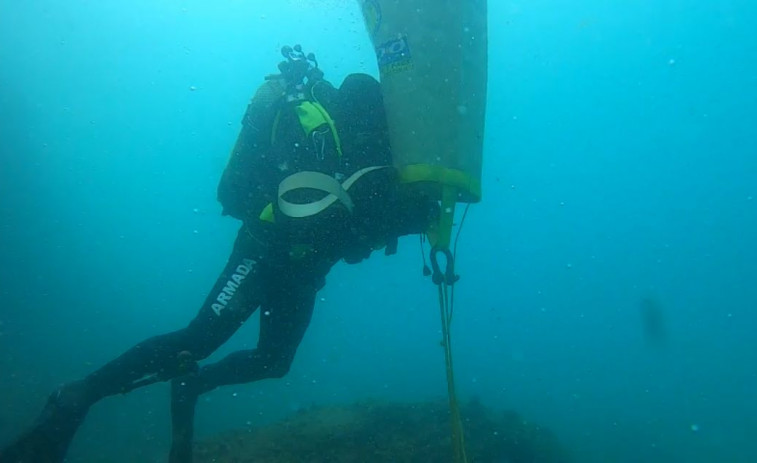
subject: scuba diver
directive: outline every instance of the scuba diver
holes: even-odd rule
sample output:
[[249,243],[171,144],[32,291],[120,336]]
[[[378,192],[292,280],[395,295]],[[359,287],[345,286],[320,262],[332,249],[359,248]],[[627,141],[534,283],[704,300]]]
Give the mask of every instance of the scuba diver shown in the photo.
[[[283,48],[284,61],[279,64],[279,74],[268,76],[253,97],[242,120],[242,126],[217,189],[224,214],[243,221],[228,261],[195,318],[184,328],[144,340],[81,380],[65,384],[52,393],[35,423],[0,453],[0,463],[63,462],[68,446],[92,405],[104,398],[158,382],[171,380],[172,443],[170,462],[191,462],[194,410],[199,396],[221,386],[245,383],[286,375],[311,319],[317,292],[323,287],[330,268],[340,260],[356,264],[379,248],[392,255],[399,236],[424,233],[439,216],[439,202],[417,191],[410,192],[398,180],[392,164],[388,132],[380,84],[368,74],[350,74],[337,89],[326,80],[314,56],[298,46]],[[218,362],[201,366],[197,363],[215,352],[257,309],[261,320],[257,348],[234,352]]]

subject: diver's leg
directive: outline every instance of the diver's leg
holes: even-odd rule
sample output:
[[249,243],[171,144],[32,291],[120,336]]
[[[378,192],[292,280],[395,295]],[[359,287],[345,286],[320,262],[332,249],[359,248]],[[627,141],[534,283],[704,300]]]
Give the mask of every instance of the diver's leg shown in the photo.
[[187,356],[194,361],[206,358],[228,339],[257,308],[261,302],[260,279],[261,269],[265,264],[267,251],[263,243],[253,238],[243,228],[238,237],[232,255],[194,319],[183,329],[150,338],[127,351],[86,378],[98,400],[102,397],[129,391],[139,386],[148,375],[157,375],[158,380],[167,380],[188,372],[181,370]]
[[320,282],[308,283],[306,278],[281,278],[291,283],[282,287],[283,281],[276,283],[272,282],[260,312],[260,334],[256,349],[235,352],[216,363],[201,367],[196,373],[174,379],[171,388],[172,395],[171,404],[173,430],[171,451],[169,461],[173,463],[187,463],[192,461],[192,445],[195,408],[199,395],[223,385],[239,384],[251,382],[266,378],[278,378],[284,376],[288,371],[297,349],[305,333],[311,319],[316,293],[322,286],[323,278],[319,277]]
[[188,357],[194,360],[205,358],[230,337],[260,304],[258,275],[261,260],[267,254],[265,241],[255,238],[243,229],[236,240],[233,252],[224,270],[195,318],[183,329],[154,337],[140,343],[82,380],[64,385],[50,396],[45,407],[33,426],[8,447],[0,451],[0,463],[37,462],[58,462],[63,460],[69,444],[91,405],[106,396],[129,391],[142,385],[180,375]]

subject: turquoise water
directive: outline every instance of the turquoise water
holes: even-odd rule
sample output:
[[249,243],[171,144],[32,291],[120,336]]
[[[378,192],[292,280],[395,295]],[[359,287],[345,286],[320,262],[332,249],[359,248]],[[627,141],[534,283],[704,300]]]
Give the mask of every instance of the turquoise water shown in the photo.
[[[581,462],[757,462],[757,243],[757,7],[748,1],[564,2],[503,2],[490,0],[490,80],[482,203],[471,208],[459,245],[457,304],[453,328],[459,392],[496,409],[512,408],[555,431]],[[350,72],[378,72],[356,4],[336,1],[229,2],[98,2],[0,1],[0,291],[1,443],[30,423],[55,385],[80,377],[145,337],[182,326],[193,316],[228,256],[238,223],[221,215],[214,192],[247,102],[264,75],[275,72],[281,46],[298,42],[317,55],[327,78],[338,84]],[[198,436],[275,420],[304,406],[376,398],[406,401],[443,397],[445,388],[435,289],[422,275],[417,238],[406,238],[393,258],[377,255],[357,266],[336,265],[319,297],[314,319],[288,377],[219,390],[205,396],[198,411]],[[158,385],[97,404],[72,445],[69,462],[163,461],[168,442],[168,386]],[[214,358],[255,344],[256,324],[252,319]],[[644,299],[654,300],[663,340],[645,339]]]

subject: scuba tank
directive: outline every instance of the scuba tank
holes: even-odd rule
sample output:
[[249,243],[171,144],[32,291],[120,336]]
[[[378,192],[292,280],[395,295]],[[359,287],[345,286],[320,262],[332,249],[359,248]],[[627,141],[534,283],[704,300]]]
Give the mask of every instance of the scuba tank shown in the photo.
[[[266,76],[253,97],[242,120],[242,127],[218,186],[218,198],[223,207],[223,213],[245,221],[254,220],[271,204],[276,202],[276,189],[280,181],[291,171],[315,169],[329,171],[337,169],[335,157],[326,154],[341,150],[337,138],[331,136],[335,131],[333,122],[319,100],[323,100],[323,104],[329,106],[336,92],[330,84],[325,80],[313,53],[305,54],[300,46],[283,47],[281,52],[285,60],[278,64],[279,73]],[[272,211],[269,207],[265,215],[270,220]]]

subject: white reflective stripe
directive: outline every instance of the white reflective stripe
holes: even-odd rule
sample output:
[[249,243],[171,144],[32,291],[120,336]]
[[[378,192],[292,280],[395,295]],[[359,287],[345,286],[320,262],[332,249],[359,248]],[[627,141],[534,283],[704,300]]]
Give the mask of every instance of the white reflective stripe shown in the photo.
[[[278,204],[279,208],[285,215],[296,218],[305,217],[317,214],[328,207],[336,201],[340,200],[350,212],[353,208],[353,204],[351,199],[346,191],[336,179],[330,176],[319,172],[307,171],[302,171],[286,177],[279,185],[278,192]],[[330,193],[323,198],[314,202],[303,204],[292,203],[284,199],[283,195],[294,190],[303,188],[319,190]]]
[[[286,177],[278,186],[278,206],[280,211],[289,217],[298,218],[312,216],[321,212],[338,200],[351,212],[354,207],[353,202],[347,191],[354,183],[364,175],[375,170],[387,168],[389,166],[374,166],[361,169],[354,173],[341,184],[335,178],[319,172],[307,171],[299,172]],[[314,189],[328,193],[324,198],[310,203],[298,204],[287,201],[282,196],[287,193],[301,188]]]
[[354,173],[349,177],[342,183],[342,187],[347,190],[359,179],[364,175],[373,171],[390,167],[388,166],[371,166],[373,167],[368,167],[361,169]]

